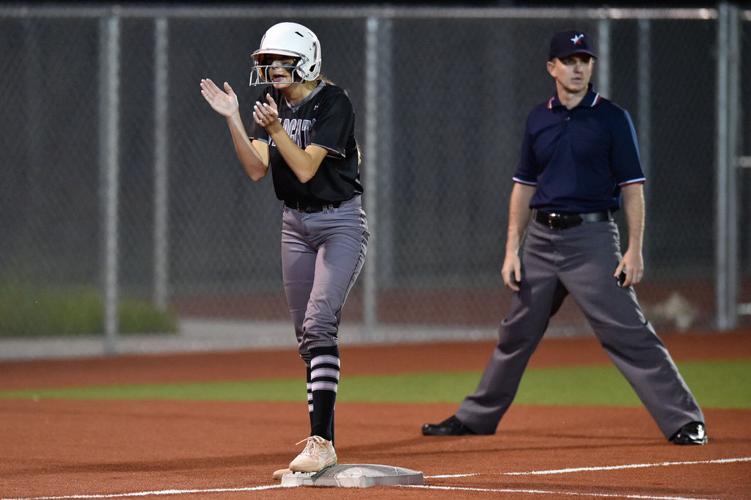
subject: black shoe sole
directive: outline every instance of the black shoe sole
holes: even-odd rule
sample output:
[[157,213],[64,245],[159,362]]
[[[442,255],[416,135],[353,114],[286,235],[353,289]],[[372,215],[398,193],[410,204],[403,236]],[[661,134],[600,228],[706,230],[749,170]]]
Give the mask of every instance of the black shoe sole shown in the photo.
[[449,428],[426,424],[422,429],[422,436],[455,436],[474,435],[475,433],[465,427],[456,428],[454,427]]
[[672,443],[676,445],[684,445],[688,446],[697,445],[706,445],[709,441],[708,436],[700,440],[690,439],[685,440],[679,439],[672,440]]

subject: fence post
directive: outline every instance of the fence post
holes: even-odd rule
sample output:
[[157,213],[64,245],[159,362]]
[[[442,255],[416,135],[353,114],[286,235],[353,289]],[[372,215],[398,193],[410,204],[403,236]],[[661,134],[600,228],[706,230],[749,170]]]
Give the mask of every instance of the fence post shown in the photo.
[[609,18],[603,17],[598,22],[597,59],[596,65],[597,73],[597,80],[596,85],[598,90],[601,95],[607,98],[612,99],[610,81],[610,42],[611,22]]
[[168,168],[169,148],[168,125],[168,87],[169,83],[168,52],[168,20],[164,17],[157,17],[155,21],[154,69],[155,73],[154,138],[154,283],[153,299],[156,308],[162,311],[166,311],[168,302],[169,290],[168,286],[169,280],[169,223],[168,219],[169,193],[169,173]]
[[372,338],[375,332],[377,320],[377,238],[376,233],[378,225],[378,191],[377,187],[378,179],[377,173],[378,163],[378,40],[379,18],[369,16],[366,20],[366,33],[365,56],[366,63],[365,76],[365,107],[366,111],[365,128],[365,154],[364,177],[366,204],[369,227],[371,233],[364,273],[363,314],[363,336]]
[[[652,83],[651,74],[651,21],[647,19],[638,19],[638,86],[637,90],[638,98],[638,132],[642,168],[647,180],[644,186],[644,198],[648,210],[650,206],[651,183],[650,178],[651,156],[651,90]],[[643,250],[645,260],[649,267],[650,246],[646,240]]]
[[119,221],[118,217],[119,193],[119,91],[120,20],[117,11],[113,10],[109,16],[100,19],[100,90],[99,113],[100,128],[99,147],[100,175],[100,200],[102,212],[103,236],[102,274],[104,293],[104,350],[106,354],[116,354],[119,328],[118,321],[119,287],[118,278],[119,244]]
[[716,280],[715,285],[716,307],[716,327],[720,330],[727,330],[735,328],[737,324],[738,304],[739,257],[738,252],[738,211],[737,207],[738,189],[738,173],[736,167],[738,127],[739,114],[737,110],[739,95],[739,42],[738,9],[723,1],[718,8],[717,45],[717,92],[716,223]]

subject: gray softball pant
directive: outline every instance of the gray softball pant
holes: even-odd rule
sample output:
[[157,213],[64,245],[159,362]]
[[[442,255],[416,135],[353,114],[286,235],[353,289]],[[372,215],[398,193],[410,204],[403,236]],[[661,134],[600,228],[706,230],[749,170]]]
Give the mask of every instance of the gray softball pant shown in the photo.
[[362,208],[361,196],[356,196],[337,207],[314,213],[306,213],[284,206],[282,225],[281,252],[284,288],[290,313],[293,320],[300,356],[309,364],[311,348],[336,346],[342,307],[364,264],[369,236],[366,215]]
[[544,334],[550,318],[559,308],[567,294],[571,294],[586,317],[605,351],[630,384],[665,436],[669,438],[682,426],[692,421],[704,422],[704,416],[665,347],[642,313],[633,288],[619,288],[612,274],[621,258],[617,225],[612,222],[588,223],[572,228],[555,231],[533,220],[529,224],[522,250],[522,279],[519,292],[514,293],[509,314],[501,323],[498,344],[489,361],[475,393],[466,397],[456,415],[467,427],[480,434],[493,434],[501,418],[511,404],[529,359]]

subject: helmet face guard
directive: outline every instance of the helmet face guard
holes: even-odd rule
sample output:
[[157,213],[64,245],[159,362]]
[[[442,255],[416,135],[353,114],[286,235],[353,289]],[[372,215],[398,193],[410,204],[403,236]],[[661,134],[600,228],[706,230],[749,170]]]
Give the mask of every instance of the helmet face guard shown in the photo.
[[259,49],[250,54],[254,64],[249,81],[251,86],[272,83],[269,71],[274,64],[269,60],[269,56],[295,58],[294,66],[282,66],[292,74],[292,83],[316,80],[320,74],[321,62],[321,54],[320,43],[314,33],[306,27],[296,23],[284,22],[275,25],[268,29],[262,39]]
[[250,86],[264,85],[274,83],[271,76],[271,69],[284,69],[291,74],[291,80],[275,82],[285,84],[298,83],[303,81],[299,75],[297,70],[300,62],[299,60],[292,64],[281,64],[268,61],[269,57],[262,54],[254,57],[255,62],[250,74]]

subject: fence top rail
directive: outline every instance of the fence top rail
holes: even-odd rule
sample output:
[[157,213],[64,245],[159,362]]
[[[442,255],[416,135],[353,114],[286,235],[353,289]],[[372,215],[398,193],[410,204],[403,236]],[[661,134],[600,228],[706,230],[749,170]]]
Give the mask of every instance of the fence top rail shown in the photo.
[[[56,17],[69,18],[117,16],[131,18],[235,18],[240,17],[311,18],[351,19],[373,17],[379,18],[474,19],[608,19],[616,20],[637,19],[672,20],[711,20],[717,18],[717,8],[549,8],[477,7],[342,7],[323,6],[309,7],[240,7],[231,5],[199,6],[112,6],[60,5],[48,4],[43,6],[9,5],[0,7],[0,18]],[[743,20],[751,20],[751,10],[744,10],[740,13]]]

